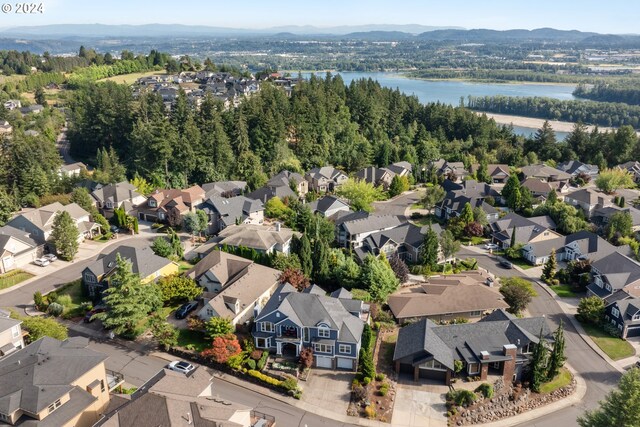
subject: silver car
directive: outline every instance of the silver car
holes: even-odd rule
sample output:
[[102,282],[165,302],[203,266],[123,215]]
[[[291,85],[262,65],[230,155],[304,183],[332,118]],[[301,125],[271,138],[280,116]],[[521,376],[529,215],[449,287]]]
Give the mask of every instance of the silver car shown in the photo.
[[47,258],[41,257],[43,258],[38,258],[33,261],[35,265],[37,265],[43,267],[44,267],[50,264],[50,262]]
[[193,365],[187,362],[181,361],[172,361],[167,367],[168,369],[185,374],[186,375],[193,371],[195,368]]

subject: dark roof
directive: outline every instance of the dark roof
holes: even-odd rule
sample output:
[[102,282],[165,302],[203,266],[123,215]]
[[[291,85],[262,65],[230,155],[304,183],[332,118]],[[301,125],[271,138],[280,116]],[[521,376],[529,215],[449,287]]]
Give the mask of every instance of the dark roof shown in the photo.
[[577,175],[582,172],[586,173],[588,175],[593,175],[598,174],[599,170],[598,166],[593,165],[584,163],[574,160],[570,160],[561,163],[556,166],[558,170],[568,173],[572,175]]
[[[56,400],[73,390],[71,383],[104,361],[108,356],[88,348],[89,340],[81,337],[75,337],[62,341],[47,337],[43,337],[24,348],[7,356],[0,360],[0,413],[10,414],[19,409],[33,413],[38,413]],[[85,390],[81,392],[88,394]]]
[[139,248],[130,246],[123,245],[118,247],[108,254],[92,263],[87,268],[98,277],[106,273],[113,271],[116,267],[116,260],[118,253],[124,259],[128,261],[132,264],[132,272],[140,275],[142,279],[172,263],[169,259],[156,255],[150,247]]
[[611,285],[613,291],[620,290],[626,286],[640,279],[640,264],[628,257],[616,251],[614,251],[608,255],[599,259],[592,263],[592,269],[595,269],[602,275],[604,280]]
[[351,234],[358,234],[368,232],[372,232],[396,227],[402,224],[403,222],[399,217],[391,215],[378,216],[370,215],[365,218],[342,222],[341,227],[343,228]]
[[266,187],[285,187],[289,188],[292,180],[296,185],[305,180],[301,174],[284,170],[274,176],[267,182]]
[[640,319],[636,320],[633,319],[633,316],[640,312],[640,298],[626,298],[612,303],[609,305],[616,305],[622,317],[623,322],[628,325],[635,325],[640,324]]
[[[367,253],[372,253],[377,254],[377,251],[390,241],[392,241],[399,245],[405,244],[418,249],[422,244],[424,239],[423,228],[422,228],[410,223],[405,223],[387,230],[374,233],[366,237],[363,242],[363,251],[361,259],[364,259]],[[359,250],[357,252],[358,256],[360,256]],[[439,234],[437,230],[433,230]]]
[[429,320],[422,320],[401,329],[399,333],[393,359],[405,363],[418,364],[431,357],[450,369],[454,370],[454,360],[463,360],[473,363],[480,361],[480,352],[485,351],[489,353],[491,358],[498,358],[503,355],[503,345],[514,344],[521,347],[530,342],[538,342],[538,336],[541,330],[544,336],[549,336],[549,329],[544,317],[497,320],[497,315],[493,317],[487,317],[476,323],[437,326]]
[[334,209],[341,209],[347,211],[351,208],[346,201],[342,200],[335,196],[331,195],[327,195],[316,200],[310,203],[309,206],[310,210],[315,213],[320,213],[324,215],[328,211]]
[[236,219],[243,221],[252,213],[260,211],[264,209],[264,205],[261,201],[252,199],[242,196],[238,196],[227,198],[219,197],[212,197],[205,201],[201,207],[205,212],[209,213],[213,212],[218,214],[223,222],[228,226],[236,223]]
[[0,227],[0,250],[8,243],[10,236],[30,246],[34,247],[38,246],[38,242],[30,237],[29,233],[26,232],[8,225],[4,225],[6,226]]
[[244,181],[217,181],[219,182],[214,182],[202,184],[201,187],[206,193],[206,198],[217,197],[229,194],[236,195],[240,195],[246,188],[248,184]]
[[252,199],[258,200],[263,203],[265,203],[272,198],[277,197],[282,200],[286,197],[297,197],[296,193],[288,186],[279,186],[275,187],[265,186],[245,195],[247,198]]

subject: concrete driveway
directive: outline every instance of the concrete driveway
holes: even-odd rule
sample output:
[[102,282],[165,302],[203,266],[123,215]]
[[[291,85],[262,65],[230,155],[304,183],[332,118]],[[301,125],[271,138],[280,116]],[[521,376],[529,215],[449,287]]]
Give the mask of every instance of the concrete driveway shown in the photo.
[[398,382],[392,420],[393,427],[443,427],[447,426],[446,409],[443,394],[435,391],[428,391],[429,387],[422,385],[404,384]]
[[300,384],[303,389],[302,400],[306,403],[324,409],[331,408],[331,411],[340,414],[346,414],[350,400],[351,384],[356,374],[339,371],[335,371],[319,369],[314,368],[306,382],[301,381]]

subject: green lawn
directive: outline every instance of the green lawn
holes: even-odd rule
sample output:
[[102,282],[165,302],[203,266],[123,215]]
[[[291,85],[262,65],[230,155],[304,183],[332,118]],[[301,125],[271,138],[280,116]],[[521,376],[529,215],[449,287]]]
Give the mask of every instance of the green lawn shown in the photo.
[[198,331],[194,331],[186,329],[180,329],[178,337],[178,346],[185,347],[189,345],[193,346],[193,350],[200,352],[209,346],[210,343],[206,340],[203,332]]
[[604,351],[612,360],[618,360],[630,357],[635,355],[635,350],[628,342],[620,338],[613,337],[605,332],[600,327],[584,323],[582,323],[583,328],[590,337],[602,351]]
[[419,202],[415,203],[414,203],[410,206],[410,210],[413,210],[424,209],[424,204]]
[[21,282],[31,278],[33,275],[27,272],[20,270],[14,270],[7,273],[0,275],[0,290],[8,288],[13,286]]
[[561,284],[559,285],[549,286],[549,288],[555,292],[559,297],[563,298],[578,297],[583,296],[583,294],[574,292],[569,285],[565,284]]
[[178,262],[179,266],[179,274],[181,274],[190,269],[194,266],[193,265],[187,261],[186,261],[183,260]]
[[471,237],[467,237],[461,238],[461,243],[466,244],[474,245],[478,245],[484,243],[487,239],[481,236],[475,236]]
[[524,270],[525,270],[535,267],[526,261],[527,260],[521,259],[509,259],[510,262],[515,265]]
[[562,387],[569,385],[571,381],[572,377],[571,373],[565,368],[561,368],[559,374],[552,380],[541,385],[540,390],[541,393],[550,393]]
[[82,304],[92,302],[89,298],[84,296],[82,292],[81,281],[80,279],[77,280],[69,283],[56,290],[57,296],[68,295],[70,298],[70,304],[64,305],[63,317],[68,318],[83,316],[86,310],[82,308]]

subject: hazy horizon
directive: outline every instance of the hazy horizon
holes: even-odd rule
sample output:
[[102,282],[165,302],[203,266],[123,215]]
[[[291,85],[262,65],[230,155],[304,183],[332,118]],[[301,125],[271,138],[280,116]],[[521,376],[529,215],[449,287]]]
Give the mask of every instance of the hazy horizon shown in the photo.
[[5,13],[0,14],[0,28],[6,29],[14,27],[64,24],[144,25],[153,24],[192,25],[261,30],[277,27],[296,26],[311,26],[319,28],[350,26],[416,25],[442,27],[462,27],[468,29],[533,29],[547,27],[563,30],[575,30],[611,34],[638,34],[637,23],[640,19],[640,10],[621,0],[610,0],[604,8],[601,1],[585,0],[579,4],[546,0],[525,3],[502,0],[489,0],[482,2],[472,2],[461,0],[451,0],[445,3],[432,1],[402,0],[391,3],[381,0],[333,0],[304,4],[296,4],[293,8],[275,7],[270,3],[247,0],[230,8],[221,2],[193,1],[183,6],[167,0],[144,1],[116,0],[88,4],[70,0],[43,0],[44,13],[32,15]]

